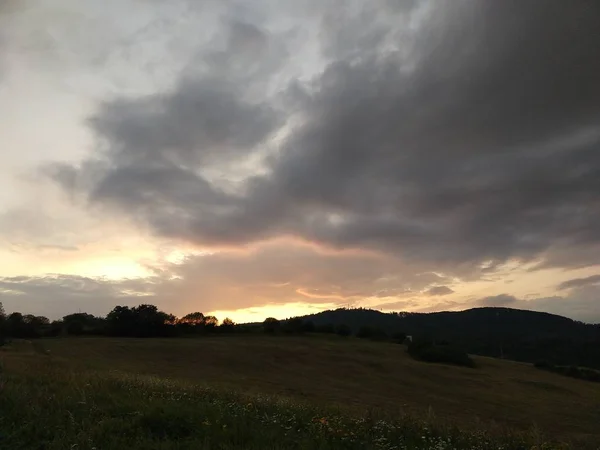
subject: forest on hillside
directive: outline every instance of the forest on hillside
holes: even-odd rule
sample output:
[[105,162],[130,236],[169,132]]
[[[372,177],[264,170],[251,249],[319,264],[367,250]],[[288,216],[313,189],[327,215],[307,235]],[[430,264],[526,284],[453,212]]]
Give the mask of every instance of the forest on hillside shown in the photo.
[[507,308],[477,308],[456,312],[415,313],[405,312],[385,313],[368,309],[343,309],[331,310],[303,317],[318,326],[329,324],[334,327],[344,323],[354,332],[366,326],[376,328],[388,334],[399,331],[416,338],[429,340],[441,343],[448,342],[461,348],[472,354],[529,362],[545,361],[553,364],[582,366],[596,368],[600,368],[600,325],[584,323],[553,314]]

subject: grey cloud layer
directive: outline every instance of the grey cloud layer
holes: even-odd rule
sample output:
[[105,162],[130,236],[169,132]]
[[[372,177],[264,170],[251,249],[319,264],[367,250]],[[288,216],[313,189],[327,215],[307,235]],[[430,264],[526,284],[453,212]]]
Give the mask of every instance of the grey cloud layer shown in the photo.
[[152,285],[148,280],[115,282],[99,279],[70,275],[51,275],[42,277],[0,277],[0,299],[7,311],[19,311],[47,316],[51,318],[59,318],[63,315],[75,312],[79,310],[94,314],[104,314],[117,304],[138,304],[153,300],[152,291]]
[[588,277],[568,280],[558,285],[558,289],[561,290],[576,288],[580,288],[588,286],[600,285],[600,275],[594,275]]
[[563,296],[539,297],[528,299],[521,299],[511,295],[505,294],[487,297],[479,300],[474,303],[464,303],[456,306],[463,308],[475,306],[494,307],[505,307],[553,313],[574,319],[590,323],[600,323],[600,311],[598,303],[600,296],[600,288],[597,286],[586,286],[586,287],[574,290]]
[[[251,42],[246,46],[229,45],[222,53],[207,55],[208,72],[182,80],[173,91],[143,99],[119,99],[103,105],[90,123],[107,147],[97,181],[88,191],[93,202],[110,204],[136,216],[160,234],[204,244],[238,244],[279,235],[294,235],[337,248],[370,248],[442,266],[475,266],[483,261],[502,262],[509,258],[528,260],[542,257],[561,265],[600,262],[585,250],[600,246],[597,223],[600,219],[600,57],[600,6],[591,1],[489,2],[464,1],[427,9],[419,2],[377,4],[379,8],[360,6],[337,18],[343,24],[361,23],[362,27],[354,40],[341,39],[350,27],[341,26],[323,34],[322,49],[330,64],[308,84],[296,83],[280,96],[268,95],[268,80],[282,67],[267,50],[280,41],[251,25],[235,24],[233,42]],[[247,173],[243,187],[232,193],[205,175],[213,165],[231,164],[271,147],[265,141],[289,118],[294,125],[282,144],[263,161],[266,173]],[[235,61],[251,61],[250,53],[272,70],[247,72]],[[384,20],[391,13],[404,20]],[[568,259],[560,258],[567,247],[571,253]],[[408,26],[419,18],[417,31]],[[293,54],[295,47],[280,54]]]
[[490,307],[502,307],[513,306],[518,300],[517,298],[511,295],[505,294],[501,294],[499,295],[486,297],[479,300],[479,306]]
[[432,287],[426,291],[426,295],[431,296],[442,296],[451,294],[456,292],[447,286],[435,286],[433,287]]

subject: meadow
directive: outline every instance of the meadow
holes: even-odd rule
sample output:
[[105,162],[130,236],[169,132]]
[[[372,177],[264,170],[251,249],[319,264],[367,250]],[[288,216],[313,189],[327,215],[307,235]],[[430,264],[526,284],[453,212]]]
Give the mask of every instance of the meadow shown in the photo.
[[233,335],[183,339],[67,338],[16,342],[0,350],[0,449],[308,449],[600,449],[600,385],[535,369],[532,365],[475,356],[476,369],[425,363],[411,359],[402,345],[349,338],[312,336],[237,336]]

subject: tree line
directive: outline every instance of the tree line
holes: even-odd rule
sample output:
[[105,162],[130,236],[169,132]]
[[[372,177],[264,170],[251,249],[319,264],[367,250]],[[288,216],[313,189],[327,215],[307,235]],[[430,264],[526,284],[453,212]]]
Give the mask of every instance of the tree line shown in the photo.
[[19,338],[30,339],[46,337],[54,337],[66,335],[79,336],[87,335],[137,337],[166,337],[187,334],[230,332],[237,327],[231,319],[227,318],[220,323],[216,317],[198,312],[190,313],[180,318],[160,310],[155,305],[143,304],[134,307],[122,306],[117,306],[104,317],[95,316],[84,312],[66,315],[62,319],[51,321],[47,317],[16,312],[6,314],[0,302],[0,343],[11,338]]
[[142,304],[134,307],[115,306],[104,318],[83,312],[66,315],[62,319],[51,321],[47,317],[16,312],[6,315],[0,302],[0,343],[7,339],[14,338],[31,339],[47,337],[70,336],[109,336],[132,337],[171,337],[187,335],[242,333],[263,333],[269,335],[283,335],[313,333],[329,334],[344,337],[354,335],[360,338],[379,340],[392,340],[396,342],[403,342],[407,336],[403,332],[387,333],[379,327],[364,326],[355,331],[349,325],[328,323],[316,325],[313,321],[297,317],[281,320],[270,317],[261,323],[236,325],[231,319],[225,318],[221,323],[215,316],[206,315],[201,312],[193,312],[180,317],[165,312],[150,304]]

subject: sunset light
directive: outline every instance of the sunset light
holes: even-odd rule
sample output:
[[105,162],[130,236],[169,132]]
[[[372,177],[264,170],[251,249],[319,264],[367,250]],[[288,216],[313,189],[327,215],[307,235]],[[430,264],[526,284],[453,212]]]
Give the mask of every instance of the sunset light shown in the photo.
[[124,450],[173,449],[267,450],[597,450],[600,396],[600,0],[0,0],[0,450]]

